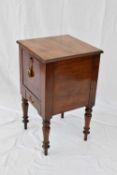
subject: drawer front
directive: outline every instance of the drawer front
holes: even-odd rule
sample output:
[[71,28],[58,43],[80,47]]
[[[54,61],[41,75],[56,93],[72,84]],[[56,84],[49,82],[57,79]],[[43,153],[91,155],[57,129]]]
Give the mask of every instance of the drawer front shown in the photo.
[[30,91],[26,90],[25,91],[25,98],[37,109],[39,113],[41,113],[40,109],[41,111],[41,104],[40,100],[33,95]]
[[22,62],[23,66],[22,64],[23,68],[22,67],[23,75],[23,82],[24,86],[32,92],[33,92],[33,93],[36,97],[40,98],[40,86],[41,82],[40,69],[40,65],[39,61],[28,53],[28,51],[24,50],[23,51],[23,56],[22,60],[23,58]]

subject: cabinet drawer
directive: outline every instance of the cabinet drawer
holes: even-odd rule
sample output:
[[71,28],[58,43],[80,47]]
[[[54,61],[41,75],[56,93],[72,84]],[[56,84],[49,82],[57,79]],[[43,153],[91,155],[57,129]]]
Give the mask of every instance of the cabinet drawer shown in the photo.
[[40,108],[41,103],[39,99],[34,96],[30,91],[26,90],[25,91],[25,97],[35,108],[36,106],[36,108],[40,114],[41,110],[40,112],[41,106]]
[[41,82],[40,69],[40,64],[38,60],[25,50],[23,50],[22,64],[23,78],[23,82],[24,86],[30,90],[32,93],[33,91],[33,94],[39,98],[40,98],[40,86]]

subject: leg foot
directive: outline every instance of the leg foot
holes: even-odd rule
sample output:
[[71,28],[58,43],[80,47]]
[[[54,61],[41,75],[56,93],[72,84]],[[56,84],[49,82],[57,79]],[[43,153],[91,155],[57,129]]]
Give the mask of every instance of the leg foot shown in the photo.
[[85,124],[83,132],[84,134],[84,140],[87,141],[88,134],[90,133],[90,123],[92,115],[92,108],[90,107],[86,107],[85,112]]
[[50,120],[43,120],[43,129],[42,127],[43,132],[43,136],[44,138],[42,148],[43,146],[44,151],[44,155],[48,155],[48,148],[50,147],[49,144],[49,139],[50,125]]
[[61,118],[64,118],[64,113],[61,113]]
[[23,117],[24,129],[27,129],[27,123],[29,122],[28,117],[28,103],[27,99],[22,98],[22,103]]

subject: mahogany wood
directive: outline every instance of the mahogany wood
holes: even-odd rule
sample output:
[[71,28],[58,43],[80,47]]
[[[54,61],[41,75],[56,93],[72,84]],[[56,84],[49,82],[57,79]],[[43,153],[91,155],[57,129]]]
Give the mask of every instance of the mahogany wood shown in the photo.
[[92,115],[92,108],[90,107],[86,107],[85,112],[85,124],[83,134],[84,132],[84,139],[86,142],[87,138],[87,137],[90,132],[89,129],[90,131],[90,123]]
[[49,143],[49,139],[50,125],[50,120],[43,120],[43,128],[42,126],[44,140],[43,141],[43,145],[42,146],[44,150],[44,154],[47,155],[48,155],[48,148],[50,147]]
[[64,113],[61,113],[61,118],[64,118]]
[[38,38],[26,40],[20,40],[16,42],[19,43],[20,76],[21,92],[22,98],[23,116],[24,126],[27,130],[28,116],[28,100],[36,108],[38,112],[41,116],[43,121],[43,138],[44,136],[43,144],[44,154],[47,155],[48,154],[49,142],[50,120],[53,115],[61,113],[61,118],[65,117],[64,116],[64,112],[81,107],[86,107],[85,115],[84,136],[84,140],[87,140],[87,136],[89,133],[90,123],[92,108],[95,104],[96,91],[97,87],[98,71],[99,69],[100,55],[103,51],[92,46],[80,40],[75,38],[68,35],[64,35],[60,36],[51,37],[43,38]]
[[23,47],[27,49],[31,54],[35,55],[40,62],[45,63],[50,62],[54,62],[67,59],[84,56],[90,55],[94,54],[93,55],[100,53],[104,52],[103,51],[80,40],[73,37],[69,35],[63,35],[59,36],[54,36],[43,38],[36,38],[24,40],[19,40],[16,42],[22,45],[22,47]]
[[23,117],[24,129],[27,129],[27,123],[29,122],[28,117],[28,104],[29,106],[28,101],[29,100],[22,98],[22,105],[23,113]]

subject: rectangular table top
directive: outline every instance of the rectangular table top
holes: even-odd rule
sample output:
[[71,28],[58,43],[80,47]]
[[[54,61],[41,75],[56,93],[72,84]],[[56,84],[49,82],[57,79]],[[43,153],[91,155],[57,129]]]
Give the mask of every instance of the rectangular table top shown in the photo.
[[63,60],[71,58],[75,58],[83,56],[93,55],[103,53],[103,51],[82,41],[69,35],[61,35],[59,36],[54,36],[42,38],[37,38],[22,40],[18,40],[17,43],[21,45],[25,48],[27,49],[33,54],[43,63],[53,62],[61,60]]

